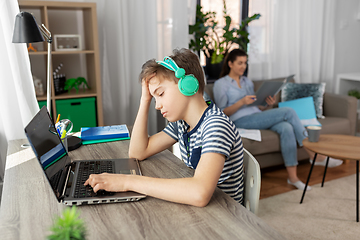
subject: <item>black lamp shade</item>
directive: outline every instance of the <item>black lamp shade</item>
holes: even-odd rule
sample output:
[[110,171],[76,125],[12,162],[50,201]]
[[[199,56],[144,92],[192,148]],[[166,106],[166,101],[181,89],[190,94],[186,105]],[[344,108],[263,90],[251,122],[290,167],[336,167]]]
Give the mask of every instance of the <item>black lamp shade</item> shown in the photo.
[[27,43],[40,42],[45,41],[37,24],[35,19],[31,13],[25,12],[20,12],[20,13],[16,15],[15,23],[12,42],[15,43]]

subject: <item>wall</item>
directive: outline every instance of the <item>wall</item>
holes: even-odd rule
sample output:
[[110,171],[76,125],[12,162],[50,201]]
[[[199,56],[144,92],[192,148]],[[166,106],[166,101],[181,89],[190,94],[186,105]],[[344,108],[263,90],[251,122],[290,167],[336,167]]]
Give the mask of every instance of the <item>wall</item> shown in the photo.
[[360,72],[360,0],[348,0],[346,1],[336,1],[335,38],[335,60],[334,77],[334,81],[335,81],[337,74],[343,73]]

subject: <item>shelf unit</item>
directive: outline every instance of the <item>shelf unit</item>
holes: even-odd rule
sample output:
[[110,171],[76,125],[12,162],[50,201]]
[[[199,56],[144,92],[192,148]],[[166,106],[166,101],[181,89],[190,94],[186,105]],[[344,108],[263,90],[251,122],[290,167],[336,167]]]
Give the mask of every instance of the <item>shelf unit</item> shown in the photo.
[[[84,77],[91,89],[85,89],[80,88],[78,94],[74,88],[69,92],[55,95],[54,80],[52,75],[51,97],[52,117],[57,116],[56,101],[66,99],[78,99],[91,97],[95,98],[95,103],[96,121],[98,126],[103,126],[103,113],[102,100],[99,47],[98,40],[98,33],[96,9],[96,3],[72,2],[24,1],[19,1],[20,11],[26,11],[32,13],[38,24],[44,24],[52,34],[53,39],[55,34],[77,34],[81,36],[83,49],[67,51],[54,51],[54,40],[51,49],[52,56],[51,73],[61,62],[63,65],[60,72],[66,75],[66,79],[73,78]],[[29,56],[31,64],[32,74],[41,79],[45,94],[41,96],[37,96],[37,101],[46,101],[46,75],[47,43],[45,42],[31,44],[38,50],[35,52],[29,52]]]

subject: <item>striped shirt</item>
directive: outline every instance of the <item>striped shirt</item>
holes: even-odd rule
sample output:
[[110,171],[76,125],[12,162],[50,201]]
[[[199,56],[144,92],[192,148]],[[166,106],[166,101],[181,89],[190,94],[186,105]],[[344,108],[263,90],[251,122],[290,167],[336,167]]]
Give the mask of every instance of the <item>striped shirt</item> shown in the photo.
[[185,121],[181,120],[174,122],[170,122],[163,131],[175,140],[179,142],[181,155],[182,159],[188,167],[196,169],[199,161],[202,154],[207,153],[220,153],[226,157],[223,170],[217,184],[219,188],[237,201],[241,203],[243,202],[243,191],[244,187],[243,172],[243,148],[241,138],[235,126],[230,120],[212,101],[205,111],[195,128],[188,132],[189,126]]

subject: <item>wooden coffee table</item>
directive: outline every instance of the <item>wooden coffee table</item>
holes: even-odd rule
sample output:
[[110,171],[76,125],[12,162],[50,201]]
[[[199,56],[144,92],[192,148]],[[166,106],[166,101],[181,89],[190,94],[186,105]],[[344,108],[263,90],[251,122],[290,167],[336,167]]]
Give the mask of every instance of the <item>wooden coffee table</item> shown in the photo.
[[300,203],[300,205],[303,201],[310,178],[317,155],[317,154],[321,154],[327,156],[325,168],[321,187],[323,187],[328,164],[329,160],[329,157],[345,160],[355,160],[356,162],[356,221],[359,222],[359,171],[360,149],[360,137],[353,136],[349,135],[334,135],[326,134],[322,135],[321,134],[318,142],[309,142],[307,138],[303,140],[303,146],[312,151],[316,153],[313,160],[302,196]]

